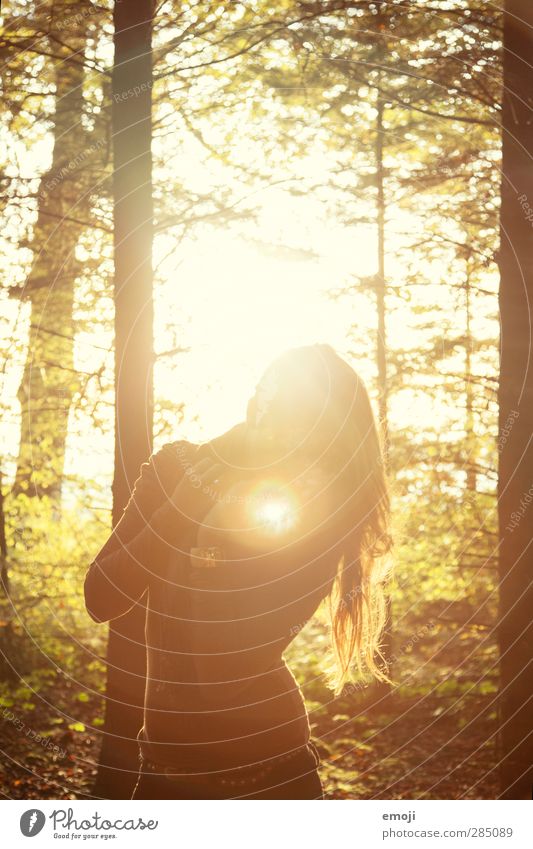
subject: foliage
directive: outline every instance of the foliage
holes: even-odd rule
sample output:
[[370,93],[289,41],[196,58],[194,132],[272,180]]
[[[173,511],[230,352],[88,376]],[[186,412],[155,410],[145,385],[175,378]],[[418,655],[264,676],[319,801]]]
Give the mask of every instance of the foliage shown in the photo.
[[[383,143],[384,304],[387,412],[396,537],[391,671],[395,684],[387,702],[379,703],[370,681],[352,681],[336,700],[326,686],[328,633],[322,611],[300,634],[287,655],[307,699],[313,732],[320,741],[329,791],[335,796],[496,795],[491,764],[498,680],[494,626],[497,614],[496,444],[498,343],[496,276],[500,174],[501,12],[485,2],[384,3],[359,0],[243,4],[226,1],[159,5],[154,34],[153,142],[156,249],[155,298],[159,316],[167,310],[164,292],[203,284],[181,277],[179,249],[184,240],[213,231],[262,240],[261,200],[271,187],[286,186],[286,198],[307,199],[349,234],[360,228],[376,251],[373,273],[363,273],[356,250],[344,256],[330,295],[350,320],[336,346],[363,374],[375,399],[379,396],[377,320],[378,137]],[[101,725],[105,628],[95,626],[84,610],[82,588],[85,569],[109,531],[109,491],[113,416],[112,207],[110,197],[110,142],[111,4],[59,3],[38,6],[13,0],[7,6],[1,43],[4,93],[1,229],[6,258],[1,273],[1,340],[6,353],[0,399],[5,440],[0,460],[6,479],[19,482],[5,502],[9,595],[0,606],[1,705],[73,752],[60,760],[59,788],[67,796],[88,791],[90,778],[82,760],[96,756]],[[157,341],[156,372],[180,376],[185,328],[195,322],[178,304]],[[172,392],[173,377],[156,388],[156,437],[162,442],[186,425],[187,405]],[[73,454],[97,455],[96,443],[109,459],[107,476],[81,477],[68,463]],[[271,251],[311,251],[316,248],[282,235]],[[22,740],[12,721],[3,728],[15,757]],[[411,753],[401,743],[414,722],[421,726]],[[20,774],[12,792],[29,795],[35,792]],[[59,786],[52,781],[40,792],[53,796]],[[42,774],[51,763],[39,752]],[[37,430],[30,405],[42,416]],[[460,777],[462,761],[477,752]],[[449,757],[458,773],[442,767]]]

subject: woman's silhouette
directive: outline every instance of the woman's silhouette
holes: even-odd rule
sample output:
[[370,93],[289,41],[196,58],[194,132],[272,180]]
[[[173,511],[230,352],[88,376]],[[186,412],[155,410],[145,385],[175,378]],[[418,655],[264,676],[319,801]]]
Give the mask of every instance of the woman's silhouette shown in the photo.
[[147,675],[143,726],[139,733],[141,767],[133,798],[217,799],[224,798],[301,799],[322,798],[317,752],[310,740],[309,723],[302,695],[282,655],[324,598],[329,599],[336,688],[340,689],[353,659],[381,678],[385,674],[376,662],[384,616],[383,589],[385,555],[391,546],[388,531],[389,506],[379,437],[365,385],[352,368],[325,344],[288,351],[269,367],[248,406],[247,420],[220,437],[199,446],[184,441],[167,444],[144,464],[122,519],[90,567],[85,582],[86,605],[97,623],[123,615],[147,593]]

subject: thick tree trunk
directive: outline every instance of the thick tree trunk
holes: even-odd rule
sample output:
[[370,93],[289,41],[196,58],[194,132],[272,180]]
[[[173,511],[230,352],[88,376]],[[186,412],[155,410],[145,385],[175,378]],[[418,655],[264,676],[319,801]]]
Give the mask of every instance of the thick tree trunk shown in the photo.
[[[151,126],[152,53],[151,40],[153,17],[153,0],[117,0],[114,11],[115,43],[112,114],[114,151],[115,253],[115,371],[116,395],[115,472],[113,487],[113,525],[120,519],[141,465],[152,452],[153,407],[152,373],[153,361],[152,243],[153,229]],[[115,622],[110,627],[107,660],[107,685],[104,736],[95,793],[105,798],[130,798],[135,781],[138,765],[137,735],[141,727],[145,679],[144,611],[138,608]]]
[[[56,105],[53,127],[54,144],[51,167],[41,178],[38,196],[38,215],[33,234],[34,260],[23,290],[13,293],[31,302],[28,352],[18,394],[21,410],[21,438],[13,494],[48,496],[57,504],[60,500],[65,454],[69,411],[78,382],[73,359],[74,346],[73,307],[75,282],[79,269],[74,253],[82,230],[77,220],[85,218],[88,166],[96,151],[82,125],[83,102],[84,62],[88,17],[79,14],[80,4],[70,0],[55,3],[51,12],[50,29],[54,51],[59,55],[54,61]],[[76,18],[78,31],[69,34],[68,46],[62,46],[60,36],[64,35],[64,21]]]
[[500,525],[500,610],[499,633],[501,656],[501,766],[502,794],[508,798],[531,798],[533,775],[533,737],[531,723],[533,712],[532,618],[533,600],[531,585],[533,570],[533,369],[531,360],[533,315],[533,65],[533,4],[528,0],[507,0],[505,8],[504,41],[503,143],[500,268],[501,374],[499,395],[500,413],[499,521]]

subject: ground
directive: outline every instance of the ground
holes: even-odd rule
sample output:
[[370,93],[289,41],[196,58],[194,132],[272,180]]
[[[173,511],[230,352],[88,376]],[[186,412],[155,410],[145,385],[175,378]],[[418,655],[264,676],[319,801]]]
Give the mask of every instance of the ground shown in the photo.
[[[373,708],[354,697],[344,697],[327,706],[310,705],[314,739],[322,757],[321,772],[327,798],[384,799],[475,799],[496,798],[498,794],[494,694],[476,694],[459,698],[434,694],[411,698],[394,695]],[[100,699],[83,693],[65,676],[59,675],[49,689],[45,688],[21,706],[4,706],[0,712],[3,762],[0,772],[0,785],[4,799],[65,799],[90,798],[99,746],[100,731],[93,725],[101,711]]]

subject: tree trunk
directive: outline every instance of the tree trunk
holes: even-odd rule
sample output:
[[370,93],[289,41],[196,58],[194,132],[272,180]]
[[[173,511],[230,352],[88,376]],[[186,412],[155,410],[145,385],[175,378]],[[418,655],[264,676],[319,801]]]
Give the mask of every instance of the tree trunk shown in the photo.
[[6,523],[5,519],[3,489],[3,475],[0,467],[0,615],[1,619],[0,626],[0,681],[18,681],[12,660],[12,645],[13,639],[12,620],[12,607],[10,597],[7,553]]
[[[385,260],[386,216],[384,153],[385,145],[383,120],[385,105],[381,92],[381,73],[379,73],[377,86],[375,164],[377,193],[376,199],[377,257],[376,294],[377,328],[376,337],[377,380],[378,388],[378,411],[382,434],[385,470],[389,470],[388,386],[387,365],[386,312],[386,275]],[[390,594],[386,596],[386,620],[381,639],[381,653],[387,664],[389,676],[393,674],[391,659],[393,654],[392,647],[393,635],[392,602]],[[376,681],[373,689],[378,704],[391,694],[391,686],[386,682]]]
[[3,475],[0,467],[0,587],[4,596],[9,599],[9,577],[7,561],[7,545],[5,519],[3,489]]
[[376,344],[378,375],[378,401],[379,417],[384,439],[384,446],[385,460],[388,466],[388,390],[387,367],[386,334],[386,298],[385,265],[385,207],[384,164],[384,128],[383,123],[384,103],[380,92],[378,90],[376,129],[376,171],[377,193],[376,208],[377,244],[377,257],[378,271],[376,277],[376,293],[377,325]]
[[[80,4],[71,0],[63,0],[52,5],[50,25],[51,43],[57,56],[54,60],[56,105],[53,127],[54,144],[51,167],[41,178],[38,196],[38,214],[33,236],[34,259],[23,289],[13,294],[31,302],[28,351],[18,394],[21,410],[21,437],[13,493],[50,497],[54,504],[59,505],[64,465],[69,412],[78,381],[74,368],[74,330],[73,321],[74,285],[79,269],[74,253],[82,230],[80,224],[72,219],[85,219],[88,164],[95,152],[82,125],[84,64],[88,17],[79,14]],[[69,32],[68,46],[64,46],[64,20],[76,19],[76,33]]]
[[465,338],[465,416],[466,476],[466,489],[468,494],[475,493],[477,489],[477,475],[476,468],[477,450],[473,408],[474,398],[474,387],[472,369],[472,345],[473,339],[471,325],[472,314],[471,295],[471,271],[468,258],[466,264],[465,291],[465,311],[466,315]]
[[505,7],[504,38],[503,141],[500,268],[501,365],[499,399],[500,454],[498,495],[500,534],[500,603],[499,636],[501,656],[500,736],[502,795],[507,798],[531,799],[533,775],[533,736],[531,732],[533,670],[531,660],[533,642],[531,578],[533,571],[532,529],[533,525],[533,369],[531,365],[533,281],[533,144],[532,98],[533,86],[533,4],[528,0],[507,0]]
[[[115,49],[112,114],[114,155],[115,377],[116,394],[115,469],[113,485],[113,525],[118,521],[128,500],[140,467],[152,452],[153,406],[152,370],[153,353],[152,251],[153,223],[151,138],[151,113],[152,63],[151,41],[153,17],[153,0],[117,0],[114,11]],[[104,735],[95,794],[107,798],[130,798],[138,768],[138,748],[136,738],[141,727],[145,680],[145,612],[137,606],[134,611],[115,621],[110,628],[107,656],[107,684]]]

